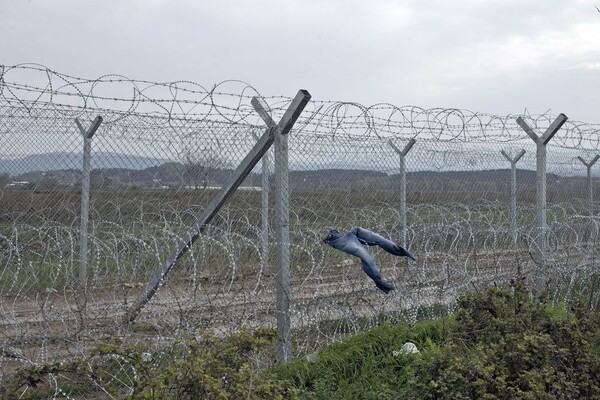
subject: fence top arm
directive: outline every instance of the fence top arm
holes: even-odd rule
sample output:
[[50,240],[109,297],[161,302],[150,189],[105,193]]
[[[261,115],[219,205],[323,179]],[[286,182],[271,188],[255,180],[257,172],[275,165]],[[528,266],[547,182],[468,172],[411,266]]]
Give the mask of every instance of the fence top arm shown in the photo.
[[407,144],[405,146],[403,150],[401,150],[395,145],[391,139],[388,141],[389,145],[393,148],[393,150],[401,156],[403,157],[407,155],[416,142],[416,139],[412,138],[411,138]]
[[557,117],[553,122],[546,130],[543,135],[542,134],[541,140],[544,145],[548,143],[555,134],[562,126],[567,120],[568,118],[565,114],[561,113]]
[[83,127],[78,118],[75,118],[75,122],[81,133],[83,137],[87,139],[91,139],[99,127],[103,120],[101,116],[97,116],[87,130]]
[[516,158],[512,158],[503,150],[501,150],[502,155],[512,164],[516,164],[522,157],[526,152],[525,149],[521,149],[519,153],[514,157]]
[[576,157],[581,161],[579,162],[583,163],[587,168],[591,168],[600,158],[600,155],[596,155],[590,162],[586,162],[581,156]]

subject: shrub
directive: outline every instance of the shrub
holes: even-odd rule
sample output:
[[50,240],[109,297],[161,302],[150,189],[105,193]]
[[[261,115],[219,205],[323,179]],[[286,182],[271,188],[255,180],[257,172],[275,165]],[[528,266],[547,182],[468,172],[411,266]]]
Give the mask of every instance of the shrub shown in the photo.
[[57,393],[66,397],[86,395],[93,398],[104,393],[112,398],[151,399],[294,399],[297,392],[285,382],[275,379],[264,370],[255,365],[256,356],[273,342],[276,335],[274,330],[260,329],[252,333],[245,331],[223,338],[219,338],[205,334],[190,337],[160,352],[150,354],[137,345],[125,345],[116,340],[113,344],[99,344],[88,357],[70,362],[26,367],[19,370],[0,389],[0,399],[28,399],[51,398]]
[[[473,399],[600,398],[600,314],[589,310],[588,303],[576,300],[571,304],[548,305],[544,296],[534,297],[525,289],[522,280],[507,288],[491,288],[485,291],[468,293],[459,298],[457,310],[451,317],[436,321],[425,321],[412,325],[387,323],[334,344],[304,358],[269,369],[264,367],[272,361],[271,344],[276,336],[275,331],[260,329],[252,333],[246,331],[224,338],[199,333],[151,355],[138,346],[118,343],[99,345],[87,358],[66,363],[27,367],[20,370],[0,388],[0,398],[48,398],[57,394],[78,395],[104,393],[117,398],[148,399],[292,399],[296,398],[317,399]],[[415,342],[420,350],[418,354],[405,355],[399,350],[406,341]],[[267,363],[261,365],[258,361],[266,358]]]
[[441,345],[441,351],[434,357],[417,359],[405,393],[415,398],[432,399],[467,399],[476,398],[489,399],[518,398],[527,399],[550,398],[600,398],[600,388],[598,380],[600,369],[597,314],[589,312],[579,302],[569,308],[564,304],[549,306],[543,298],[533,298],[524,288],[522,283],[518,282],[510,289],[489,289],[484,292],[470,292],[459,299],[459,307]]
[[187,398],[192,399],[286,399],[295,397],[295,391],[284,386],[284,382],[275,379],[251,366],[251,359],[259,350],[272,343],[276,335],[274,330],[260,329],[253,333],[245,332],[232,335],[224,339],[205,335],[191,338],[184,345],[185,352],[178,355],[175,346],[170,353],[163,354],[162,358],[167,360],[164,366],[159,364],[153,370],[143,376],[138,385],[132,398],[149,399]]

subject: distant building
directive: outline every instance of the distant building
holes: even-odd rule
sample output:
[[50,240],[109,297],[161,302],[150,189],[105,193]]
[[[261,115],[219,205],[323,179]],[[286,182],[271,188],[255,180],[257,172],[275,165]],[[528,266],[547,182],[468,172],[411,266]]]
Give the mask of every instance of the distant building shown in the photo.
[[7,187],[25,187],[31,184],[31,182],[27,181],[12,181],[5,186]]

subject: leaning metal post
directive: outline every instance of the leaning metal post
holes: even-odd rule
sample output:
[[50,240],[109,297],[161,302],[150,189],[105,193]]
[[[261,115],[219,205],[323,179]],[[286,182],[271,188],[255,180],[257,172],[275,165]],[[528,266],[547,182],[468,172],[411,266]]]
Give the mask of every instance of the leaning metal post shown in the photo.
[[511,165],[511,179],[510,210],[511,214],[510,227],[513,245],[515,248],[517,243],[517,235],[516,212],[516,198],[517,194],[516,175],[516,165],[518,161],[522,158],[526,151],[522,148],[521,151],[514,157],[516,158],[512,158],[503,150],[501,151],[502,155],[508,160]]
[[88,236],[89,214],[90,181],[91,173],[91,144],[92,138],[102,122],[102,117],[98,116],[92,123],[88,129],[85,129],[76,117],[75,122],[84,139],[83,154],[82,176],[81,197],[81,214],[80,237],[80,258],[78,279],[79,289],[86,293],[88,280],[87,262],[88,256]]
[[[252,170],[264,154],[273,143],[275,134],[287,134],[292,128],[295,122],[304,108],[310,96],[306,91],[300,90],[277,125],[269,125],[261,137],[232,174],[229,180],[210,202],[204,211],[199,214],[195,222],[190,228],[175,250],[157,270],[142,292],[134,302],[123,318],[122,324],[132,323],[139,314],[142,308],[149,302],[175,265],[203,232],[222,207]],[[256,97],[251,101],[254,105]]]
[[589,163],[585,161],[581,156],[577,158],[586,166],[587,170],[587,185],[588,191],[589,211],[589,215],[591,219],[594,215],[593,196],[592,177],[591,170],[594,164],[600,159],[600,155],[596,155]]
[[406,156],[416,142],[416,141],[413,137],[405,146],[401,151],[390,139],[389,144],[400,157],[400,235],[403,246],[406,246],[407,236],[407,215],[406,192]]
[[[290,245],[289,222],[289,177],[288,154],[288,136],[289,130],[285,132],[277,129],[273,120],[267,111],[267,106],[258,98],[253,98],[252,105],[267,125],[275,130],[274,146],[275,160],[274,180],[275,184],[275,228],[276,262],[277,267],[276,282],[278,343],[277,344],[277,358],[279,362],[286,362],[290,359],[291,345],[291,317],[290,313],[291,303],[290,274]],[[311,98],[310,93],[301,90],[294,101],[299,101],[298,110],[298,115]],[[291,106],[285,114],[292,112]]]
[[516,120],[519,125],[530,137],[536,144],[537,149],[536,156],[536,210],[537,208],[536,223],[537,232],[536,255],[535,260],[538,266],[536,282],[536,291],[539,295],[546,285],[546,232],[547,228],[546,223],[546,157],[547,153],[546,145],[567,120],[567,116],[561,113],[540,137],[532,130],[520,116]]

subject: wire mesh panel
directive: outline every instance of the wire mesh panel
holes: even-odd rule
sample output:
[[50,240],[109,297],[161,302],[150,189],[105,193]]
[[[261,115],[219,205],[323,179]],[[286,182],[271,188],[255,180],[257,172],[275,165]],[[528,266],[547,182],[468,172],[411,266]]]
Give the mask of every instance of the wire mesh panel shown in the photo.
[[[132,80],[112,75],[92,80],[73,77],[33,65],[0,66],[0,332],[0,382],[19,365],[59,361],[88,354],[91,347],[115,335],[157,350],[201,329],[222,336],[244,327],[276,326],[274,229],[265,229],[264,221],[273,221],[274,190],[273,157],[257,165],[170,274],[133,324],[122,324],[124,315],[160,266],[171,255],[216,194],[224,186],[266,128],[249,101],[254,95],[262,98],[275,122],[281,118],[293,99],[281,96],[265,97],[244,82],[230,81],[206,88],[191,82],[158,83]],[[448,311],[459,293],[510,280],[519,274],[534,279],[536,243],[536,146],[510,116],[499,116],[452,109],[399,108],[385,103],[367,108],[357,103],[310,101],[289,135],[289,172],[292,352],[299,355],[390,318],[414,321]],[[598,125],[568,121],[548,144],[547,189],[547,263],[550,287],[557,299],[574,294],[579,281],[597,272],[598,210],[597,168],[584,165],[598,154]],[[354,226],[364,227],[401,244],[417,256],[417,262],[391,255],[380,249],[371,249],[382,276],[397,288],[386,296],[361,270],[359,260],[322,243],[331,227],[347,232]],[[87,252],[80,251],[81,229],[83,139],[74,118],[86,127],[99,115],[104,119],[92,140]],[[120,367],[122,377],[136,375],[117,355],[109,359],[89,358],[91,372],[101,361]],[[543,132],[553,120],[552,115],[521,115],[531,127]],[[87,261],[86,290],[82,292],[79,274],[82,256]],[[510,159],[525,151],[516,164],[514,202]],[[404,168],[397,149],[403,149],[412,138],[414,144],[404,156]],[[107,386],[91,373],[95,389]],[[123,382],[124,394],[131,388]]]

